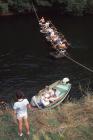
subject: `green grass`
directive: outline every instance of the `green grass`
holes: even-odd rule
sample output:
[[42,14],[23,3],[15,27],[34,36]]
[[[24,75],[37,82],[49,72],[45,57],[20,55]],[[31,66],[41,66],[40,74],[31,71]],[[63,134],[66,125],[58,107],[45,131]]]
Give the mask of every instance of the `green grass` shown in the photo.
[[13,115],[12,110],[4,111],[0,110],[0,140],[93,140],[93,96],[87,95],[89,96],[86,96],[81,100],[77,102],[68,102],[61,105],[54,109],[45,111],[40,110],[30,111],[29,112],[30,131],[31,135],[30,133],[29,139],[26,135],[26,131],[24,126],[22,127],[24,127],[23,131],[24,135],[21,137],[18,136],[18,132],[17,123],[15,118]]

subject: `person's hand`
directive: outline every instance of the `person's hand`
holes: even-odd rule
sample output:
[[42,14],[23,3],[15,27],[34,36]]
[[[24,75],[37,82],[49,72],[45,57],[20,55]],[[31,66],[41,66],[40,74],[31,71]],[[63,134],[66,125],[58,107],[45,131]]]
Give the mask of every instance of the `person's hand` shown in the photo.
[[32,107],[31,110],[33,112],[37,109],[34,107]]

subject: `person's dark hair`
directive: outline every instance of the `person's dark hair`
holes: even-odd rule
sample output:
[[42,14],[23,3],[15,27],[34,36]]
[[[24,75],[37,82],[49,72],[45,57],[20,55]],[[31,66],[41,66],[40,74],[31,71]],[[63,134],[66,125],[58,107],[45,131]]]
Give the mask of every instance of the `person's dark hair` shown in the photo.
[[16,96],[17,100],[20,99],[24,99],[25,98],[24,94],[21,90],[17,90],[16,92]]
[[49,90],[49,86],[46,85],[45,88],[45,90]]

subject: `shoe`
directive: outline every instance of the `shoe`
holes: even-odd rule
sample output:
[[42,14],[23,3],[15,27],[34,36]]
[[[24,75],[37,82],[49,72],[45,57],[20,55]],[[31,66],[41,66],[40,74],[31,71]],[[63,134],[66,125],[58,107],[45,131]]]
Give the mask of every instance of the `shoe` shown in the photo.
[[18,133],[18,134],[20,137],[23,136],[23,133]]

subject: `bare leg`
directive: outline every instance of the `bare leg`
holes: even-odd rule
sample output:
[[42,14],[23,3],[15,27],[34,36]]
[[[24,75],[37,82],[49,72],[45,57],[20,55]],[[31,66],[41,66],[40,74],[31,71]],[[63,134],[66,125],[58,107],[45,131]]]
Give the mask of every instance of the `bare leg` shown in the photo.
[[49,99],[51,103],[52,102],[53,102],[59,98],[57,97],[52,97]]
[[18,124],[18,130],[20,136],[22,133],[22,118],[18,119],[17,118]]
[[31,134],[30,133],[30,128],[29,124],[28,119],[24,119],[26,130],[27,135]]

